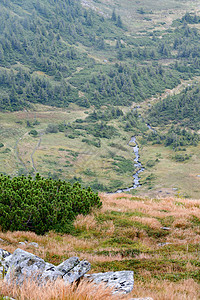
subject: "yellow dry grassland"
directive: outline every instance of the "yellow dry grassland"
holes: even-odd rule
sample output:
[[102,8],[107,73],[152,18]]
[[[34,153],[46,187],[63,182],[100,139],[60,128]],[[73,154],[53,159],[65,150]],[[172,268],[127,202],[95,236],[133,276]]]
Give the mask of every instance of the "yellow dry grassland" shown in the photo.
[[[77,256],[81,259],[87,259],[92,265],[91,272],[101,272],[127,270],[134,271],[135,284],[132,293],[121,298],[113,296],[113,299],[129,299],[133,297],[151,297],[155,300],[177,300],[181,299],[192,300],[199,300],[200,284],[199,260],[200,250],[200,204],[199,200],[177,198],[172,197],[164,198],[148,198],[135,196],[124,193],[119,194],[100,194],[103,205],[101,209],[95,210],[88,216],[79,215],[74,222],[74,228],[71,234],[58,234],[50,232],[43,236],[39,236],[32,232],[0,232],[0,248],[13,252],[18,247],[35,254],[49,262],[57,264],[72,256]],[[18,299],[111,299],[110,290],[100,287],[94,287],[84,282],[77,288],[63,286],[61,282],[49,284],[46,290],[46,297],[43,287],[39,288],[29,282],[21,287],[12,288],[0,282],[0,290],[2,295],[9,295]],[[29,242],[38,242],[39,248],[33,247]],[[34,289],[36,298],[31,297]],[[25,242],[25,245],[20,245],[19,242]]]

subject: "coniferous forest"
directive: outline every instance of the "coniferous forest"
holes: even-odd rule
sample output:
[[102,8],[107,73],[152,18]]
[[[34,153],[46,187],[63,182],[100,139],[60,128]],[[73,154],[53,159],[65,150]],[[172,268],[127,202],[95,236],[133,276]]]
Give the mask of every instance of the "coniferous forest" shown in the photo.
[[[1,93],[0,106],[1,110],[20,110],[26,107],[31,107],[31,103],[39,103],[61,107],[66,107],[72,102],[84,107],[108,105],[122,105],[129,106],[133,102],[140,102],[157,93],[163,92],[166,88],[171,89],[179,83],[181,78],[188,78],[199,73],[199,34],[196,28],[192,28],[188,25],[200,22],[198,17],[187,14],[181,19],[175,21],[171,28],[164,33],[156,32],[146,34],[146,38],[135,38],[127,35],[127,27],[118,19],[116,14],[109,17],[101,16],[91,10],[84,9],[78,1],[47,1],[1,1],[0,54],[0,81]],[[86,51],[90,48],[97,53],[104,53],[107,63],[101,64],[97,63],[94,58],[88,56]],[[168,59],[173,62],[167,67],[159,63],[163,59]],[[78,91],[82,91],[82,96],[78,97]]]
[[[131,177],[125,184],[123,174],[129,175],[135,169],[130,150],[126,145],[134,134],[141,146],[159,145],[174,151],[186,150],[199,145],[199,98],[198,77],[200,73],[199,43],[200,33],[198,29],[200,18],[197,12],[185,12],[174,18],[168,26],[151,28],[147,30],[131,30],[130,25],[115,7],[107,13],[82,5],[81,1],[61,0],[63,1],[48,0],[42,1],[0,0],[0,112],[4,114],[23,112],[28,115],[21,121],[16,120],[10,131],[3,123],[1,129],[0,160],[12,161],[14,154],[16,159],[13,173],[11,167],[2,169],[5,175],[35,175],[38,171],[43,176],[56,179],[69,179],[72,184],[77,180],[87,187],[91,185],[95,190],[112,191],[131,183]],[[55,136],[68,140],[71,148],[67,149],[69,156],[62,166],[55,163],[55,159],[47,159],[52,155],[47,153],[43,157],[43,164],[34,165],[34,155],[44,139],[50,139]],[[59,109],[71,113],[74,104],[79,112],[76,117],[67,117],[58,121],[51,120],[44,124],[41,119],[37,119],[37,108]],[[82,156],[81,149],[87,147],[93,157],[98,151],[99,163],[97,171],[89,164],[84,170],[81,165],[77,171],[74,167]],[[32,149],[29,158],[20,154],[19,141],[26,133],[27,129]],[[136,12],[139,20],[143,20],[144,24],[151,20],[153,12],[137,7]],[[181,161],[190,161],[193,154],[189,153],[177,154]],[[178,91],[178,87],[191,80],[191,84]],[[110,172],[111,180],[107,185],[106,169]],[[15,144],[10,145],[7,140],[16,136]],[[34,113],[34,121],[28,118],[29,111]],[[33,147],[34,141],[38,141],[38,146]],[[174,90],[174,94],[164,94]],[[145,161],[145,165],[155,165]],[[18,129],[14,129],[17,123]],[[148,130],[153,126],[154,130]],[[102,178],[97,177],[102,174]]]
[[[174,299],[197,300],[199,295],[200,193],[200,0],[169,1],[147,0],[143,1],[113,0],[0,0],[0,300],[6,299],[47,300],[86,299],[90,300],[109,299]],[[113,290],[89,283],[87,279],[104,277],[103,272],[105,276],[104,284],[117,283]],[[30,270],[40,270],[39,264],[43,270],[32,278],[23,283],[18,276],[31,274]],[[64,278],[79,278],[75,275],[82,276],[72,284],[61,283]],[[23,250],[34,254],[29,261],[23,254]],[[84,273],[91,264],[91,275],[85,278]],[[130,290],[133,285],[133,290],[127,295],[120,293],[126,289]],[[15,253],[22,253],[16,265],[11,264],[18,259]],[[17,275],[16,285],[11,275]],[[23,266],[28,266],[28,273]],[[128,270],[131,275],[124,275]]]

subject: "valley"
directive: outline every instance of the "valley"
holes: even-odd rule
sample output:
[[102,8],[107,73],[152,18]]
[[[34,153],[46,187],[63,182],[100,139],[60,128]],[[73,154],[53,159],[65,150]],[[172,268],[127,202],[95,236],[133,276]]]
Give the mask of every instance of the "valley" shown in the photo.
[[[1,135],[4,142],[4,147],[0,148],[1,166],[1,173],[7,173],[12,176],[21,175],[22,173],[35,175],[37,172],[46,177],[60,178],[74,182],[77,180],[84,185],[90,185],[96,190],[104,190],[108,192],[112,192],[133,186],[133,175],[137,170],[134,171],[134,161],[135,157],[132,148],[128,144],[133,133],[135,133],[139,149],[140,160],[145,171],[139,174],[141,187],[130,191],[136,195],[146,195],[151,197],[176,196],[180,197],[199,198],[200,194],[200,189],[199,170],[200,164],[199,159],[200,149],[199,145],[187,147],[187,151],[179,152],[191,156],[189,160],[182,162],[177,162],[174,157],[178,152],[163,145],[153,145],[149,142],[143,145],[142,133],[137,131],[128,132],[123,129],[122,125],[124,121],[120,119],[111,121],[108,123],[116,128],[121,135],[109,138],[96,138],[91,134],[85,134],[85,131],[79,129],[78,137],[70,129],[66,135],[65,125],[72,124],[77,120],[84,120],[94,111],[91,109],[80,109],[78,106],[72,105],[65,110],[36,104],[34,110],[30,111],[7,113],[0,113],[2,131]],[[143,116],[148,107],[159,100],[160,96],[141,103],[140,104],[137,112]],[[180,93],[187,85],[192,84],[193,80],[182,82],[182,83],[172,91],[167,91],[160,97],[163,99],[170,94]],[[50,125],[55,126],[62,125],[64,129],[60,131],[55,128],[56,132],[47,133],[47,130]],[[145,124],[142,124],[145,134],[152,132]],[[125,114],[134,108],[121,107]],[[29,133],[35,129],[37,133],[35,136]],[[195,77],[195,82],[199,79]]]
[[[8,299],[5,295],[22,300],[68,299],[75,300],[129,299],[134,297],[157,300],[199,300],[200,206],[200,79],[200,0],[139,1],[127,0],[0,0],[0,300]],[[134,288],[128,295],[114,294],[104,286],[97,290],[91,283],[75,281],[70,287],[56,281],[50,281],[44,286],[28,280],[28,285],[8,284],[6,280],[13,265],[5,264],[4,258],[18,248],[33,253],[53,265],[52,274],[59,264],[73,256],[88,260],[87,265],[91,267],[90,273],[126,271],[134,272]],[[54,277],[62,279],[69,273],[73,275],[75,267]],[[133,283],[133,275],[127,284]],[[24,271],[16,268],[15,273]]]

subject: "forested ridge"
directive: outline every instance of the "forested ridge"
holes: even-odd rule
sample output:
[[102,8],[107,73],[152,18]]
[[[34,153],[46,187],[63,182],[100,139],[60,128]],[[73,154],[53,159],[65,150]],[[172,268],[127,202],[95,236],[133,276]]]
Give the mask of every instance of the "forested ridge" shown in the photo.
[[[167,88],[173,88],[180,82],[180,78],[186,78],[199,73],[199,32],[194,28],[190,28],[187,23],[198,22],[198,17],[188,17],[188,15],[174,23],[172,27],[164,33],[157,31],[147,33],[145,37],[134,37],[126,34],[127,29],[120,17],[115,12],[109,17],[98,14],[91,10],[85,9],[81,6],[80,1],[71,1],[67,0],[59,1],[48,0],[44,1],[13,1],[0,1],[0,17],[1,21],[0,32],[0,87],[1,91],[0,106],[1,110],[20,110],[26,107],[30,107],[32,103],[39,103],[61,107],[66,107],[72,102],[84,107],[107,105],[131,105],[132,101],[139,102],[157,93],[161,93]],[[89,49],[95,53],[105,57],[104,63],[100,63],[88,53]],[[171,59],[171,64],[166,67],[159,62],[163,59]]]
[[177,95],[171,97],[169,96],[164,100],[159,102],[155,105],[153,107],[149,112],[149,121],[155,126],[159,124],[168,124],[170,120],[174,124],[178,124],[185,128],[189,128],[195,130],[200,130],[200,92],[199,87],[195,85],[196,86],[191,86],[187,87],[184,91]]
[[[84,8],[79,1],[64,0],[60,1],[46,0],[16,0],[4,1],[0,0],[0,110],[2,122],[1,128],[0,158],[3,163],[0,172],[14,176],[25,174],[33,176],[38,172],[46,178],[69,180],[72,184],[77,180],[86,187],[91,186],[94,190],[111,191],[131,185],[133,172],[137,171],[134,166],[132,149],[128,146],[131,136],[135,136],[141,151],[154,145],[163,151],[186,151],[174,160],[181,161],[192,159],[189,151],[199,144],[199,93],[198,84],[200,72],[199,47],[200,34],[198,29],[200,17],[193,13],[187,13],[168,26],[151,28],[132,32],[124,18],[119,15],[119,11],[110,9],[108,15],[100,10],[95,11],[88,7]],[[157,155],[144,163],[145,171],[159,162]],[[170,159],[175,159],[172,152]],[[151,174],[146,178],[153,178]]]

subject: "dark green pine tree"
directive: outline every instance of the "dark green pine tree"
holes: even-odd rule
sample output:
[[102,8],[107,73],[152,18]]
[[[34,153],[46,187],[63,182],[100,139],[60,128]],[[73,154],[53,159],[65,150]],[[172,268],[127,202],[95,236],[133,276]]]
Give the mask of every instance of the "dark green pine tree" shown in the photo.
[[116,13],[114,8],[113,10],[111,20],[115,22],[117,21],[117,18]]
[[121,28],[123,27],[122,21],[120,16],[118,16],[117,19],[117,24],[116,25]]

